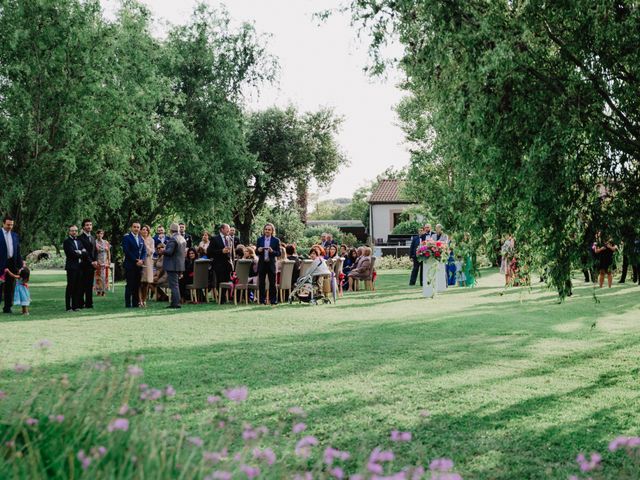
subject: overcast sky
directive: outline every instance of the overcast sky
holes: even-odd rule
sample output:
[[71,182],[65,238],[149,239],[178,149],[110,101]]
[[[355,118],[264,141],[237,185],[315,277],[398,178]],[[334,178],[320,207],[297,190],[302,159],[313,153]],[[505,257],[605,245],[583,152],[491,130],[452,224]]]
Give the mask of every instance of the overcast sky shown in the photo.
[[[213,6],[225,5],[234,20],[254,22],[257,32],[270,34],[269,51],[278,58],[280,66],[278,85],[262,87],[260,96],[249,100],[249,108],[262,108],[273,105],[285,106],[291,103],[303,111],[329,106],[345,118],[339,141],[351,164],[338,174],[329,192],[323,192],[321,198],[350,197],[355,189],[391,166],[405,166],[409,159],[393,108],[399,101],[402,95],[394,79],[371,81],[363,71],[368,61],[366,43],[358,40],[356,28],[349,26],[349,19],[344,15],[334,15],[327,21],[321,23],[312,18],[313,13],[338,6],[341,0],[231,0],[227,2],[207,0]],[[186,23],[197,0],[143,0],[150,8],[157,19],[175,24]],[[103,0],[106,12],[112,10],[115,3],[111,0]]]

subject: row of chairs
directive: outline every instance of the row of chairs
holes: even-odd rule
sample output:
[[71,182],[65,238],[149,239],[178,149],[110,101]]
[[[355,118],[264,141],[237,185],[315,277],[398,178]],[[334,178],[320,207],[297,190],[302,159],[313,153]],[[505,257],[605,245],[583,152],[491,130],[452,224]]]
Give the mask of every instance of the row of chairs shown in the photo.
[[[259,303],[259,285],[248,282],[254,261],[247,259],[240,259],[235,261],[235,268],[237,283],[229,282],[222,282],[218,284],[218,288],[209,288],[209,267],[212,261],[208,259],[200,259],[195,261],[193,283],[186,286],[190,293],[191,301],[196,302],[198,298],[198,291],[204,296],[206,302],[209,302],[209,296],[219,304],[224,292],[228,302],[233,295],[234,304],[238,304],[238,291],[240,302],[244,297],[244,303],[249,304],[249,293],[253,292],[256,299]],[[291,260],[284,260],[281,265],[279,282],[276,286],[279,301],[283,304],[293,287],[293,273],[296,262]],[[333,281],[330,274],[325,275],[330,281],[323,281],[324,294],[329,295],[333,291],[337,292],[338,296],[342,296],[342,285],[338,280],[342,271],[343,259],[339,258],[333,264]],[[300,277],[306,276],[314,261],[305,258],[300,265]],[[373,275],[362,281],[366,290],[375,290]],[[371,257],[371,271],[373,274],[375,263],[375,257]],[[266,289],[270,288],[267,280]],[[357,281],[354,285],[359,289]]]

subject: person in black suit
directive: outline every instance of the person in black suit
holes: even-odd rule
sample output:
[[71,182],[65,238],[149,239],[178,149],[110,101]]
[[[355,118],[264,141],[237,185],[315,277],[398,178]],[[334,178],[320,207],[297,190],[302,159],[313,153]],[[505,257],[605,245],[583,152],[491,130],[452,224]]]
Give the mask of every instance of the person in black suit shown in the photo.
[[[211,237],[209,241],[209,245],[206,252],[207,257],[212,260],[212,267],[216,277],[216,284],[212,286],[217,289],[219,283],[230,281],[231,274],[233,270],[233,263],[232,259],[233,251],[233,245],[229,236],[230,226],[227,224],[222,224],[219,229],[219,234]],[[226,302],[221,297],[221,303]]]
[[[5,279],[3,287],[0,292],[4,297],[3,313],[10,314],[13,303],[15,283],[15,277],[4,273],[6,268],[15,276],[23,265],[23,260],[20,253],[20,240],[17,234],[12,231],[14,227],[14,219],[9,215],[4,215],[0,238],[0,275]],[[0,296],[0,301],[2,300],[2,296]]]
[[179,231],[180,235],[182,235],[186,242],[186,245],[187,249],[193,248],[192,247],[192,237],[190,234],[186,233],[186,227],[184,223],[179,223]]
[[126,282],[125,289],[125,308],[136,308],[140,306],[139,292],[141,281],[142,268],[147,255],[145,244],[140,235],[141,224],[138,221],[132,222],[130,232],[123,237],[122,246],[124,253],[124,260],[123,264],[125,271]]
[[96,241],[95,237],[91,234],[92,230],[92,221],[89,219],[84,219],[82,223],[82,232],[78,235],[78,239],[86,252],[83,259],[82,266],[82,280],[81,278],[82,291],[80,303],[80,308],[93,308],[93,288],[95,275],[95,271],[98,265],[97,260],[97,254]]
[[83,266],[86,256],[82,242],[78,238],[78,228],[75,224],[69,227],[69,236],[63,241],[63,249],[66,257],[65,266],[67,277],[67,282],[65,294],[65,303],[67,311],[79,311],[82,300],[83,287],[82,283],[83,275]]
[[411,272],[409,285],[411,286],[415,285],[419,275],[419,280],[421,287],[423,284],[423,264],[417,258],[416,251],[422,240],[423,242],[426,238],[425,234],[425,230],[422,226],[418,231],[418,235],[414,236],[411,241],[410,252],[410,257],[413,262],[413,267]]
[[229,236],[230,236],[233,243],[234,249],[235,250],[238,246],[240,243],[240,238],[236,235],[236,231],[235,227],[230,227],[230,229]]
[[276,278],[276,259],[281,255],[280,246],[280,241],[275,235],[275,228],[273,224],[267,223],[263,230],[263,236],[259,237],[256,244],[259,261],[258,266],[258,275],[260,298],[262,304],[266,304],[265,280],[268,276],[269,282],[269,296],[271,305],[277,305]]

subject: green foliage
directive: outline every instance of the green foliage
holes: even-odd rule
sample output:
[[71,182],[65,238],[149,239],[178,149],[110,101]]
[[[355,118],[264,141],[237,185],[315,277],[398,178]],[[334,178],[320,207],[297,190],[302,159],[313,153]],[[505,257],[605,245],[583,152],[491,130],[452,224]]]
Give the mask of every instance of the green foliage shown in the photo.
[[233,198],[233,219],[244,240],[248,237],[256,212],[260,212],[269,201],[281,205],[290,204],[295,198],[299,212],[306,212],[307,185],[313,177],[321,184],[326,184],[333,179],[339,166],[347,162],[339,149],[335,138],[342,120],[329,109],[322,109],[317,112],[309,112],[302,115],[291,106],[285,109],[273,108],[253,113],[248,116],[246,128],[246,148],[254,157],[254,162],[250,169],[244,171],[243,186]]
[[263,228],[266,223],[273,223],[276,227],[276,235],[285,243],[293,243],[299,241],[303,236],[305,227],[300,218],[299,214],[295,208],[271,208],[264,211],[256,217],[254,222],[250,241],[255,242],[257,238],[263,234]]
[[350,3],[354,21],[370,28],[376,71],[382,67],[379,54],[391,35],[397,34],[405,52],[400,64],[407,78],[403,86],[410,93],[397,109],[412,150],[408,187],[413,196],[423,199],[432,219],[437,218],[451,230],[471,233],[471,243],[487,248],[506,231],[514,232],[521,260],[530,268],[548,272],[549,281],[563,299],[568,293],[570,274],[596,229],[607,229],[617,237],[632,238],[637,227],[637,212],[640,206],[640,145],[637,141],[640,105],[640,58],[638,52],[640,11],[633,2],[595,3],[586,0],[550,4],[543,2],[491,2],[365,1],[355,0]]
[[397,224],[392,230],[392,234],[409,234],[413,235],[417,234],[418,230],[423,226],[423,222],[419,222],[416,220],[406,220]]
[[409,256],[405,255],[398,257],[389,255],[376,258],[375,267],[376,271],[385,270],[410,270],[413,266],[413,261]]

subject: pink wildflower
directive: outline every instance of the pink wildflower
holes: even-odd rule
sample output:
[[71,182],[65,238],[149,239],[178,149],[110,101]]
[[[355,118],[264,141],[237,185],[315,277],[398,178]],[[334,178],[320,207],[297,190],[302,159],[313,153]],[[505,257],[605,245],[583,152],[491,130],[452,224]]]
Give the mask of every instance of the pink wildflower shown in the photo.
[[158,389],[154,388],[146,390],[141,394],[140,399],[142,400],[155,401],[161,398],[162,396],[162,391]]
[[260,475],[260,470],[258,467],[254,467],[246,465],[241,465],[240,469],[247,477],[250,480]]
[[294,479],[295,480],[313,480],[313,476],[311,472],[305,472],[302,474],[297,474],[293,477]]
[[410,442],[412,438],[412,436],[411,432],[401,432],[397,430],[393,430],[390,437],[391,441],[398,442]]
[[258,438],[258,432],[255,430],[250,426],[246,427],[245,427],[242,433],[242,437],[244,441],[252,440]]
[[228,389],[223,392],[226,398],[230,400],[238,403],[242,402],[246,400],[248,396],[248,387],[244,386],[237,387]]
[[110,363],[105,361],[97,361],[94,365],[93,363],[93,368],[99,371],[105,371],[110,367]]
[[383,462],[389,462],[394,460],[394,453],[390,450],[382,450],[377,446],[370,455],[370,461],[378,463]]
[[17,363],[14,366],[14,371],[17,373],[23,373],[29,371],[31,367],[29,365]]
[[7,396],[6,392],[5,392],[1,390],[0,391],[0,400],[2,400],[6,398]]
[[98,456],[102,457],[106,455],[107,451],[106,447],[102,446],[98,446],[96,450]]
[[360,474],[354,474],[349,477],[349,480],[364,480],[364,476]]
[[413,471],[411,476],[411,480],[421,480],[423,477],[425,473],[425,469],[421,466],[417,466]]
[[86,456],[84,450],[80,450],[77,454],[77,458],[81,463],[82,467],[84,470],[88,469],[90,465],[92,460],[91,457]]
[[306,417],[306,413],[301,407],[297,406],[296,406],[288,409],[288,412],[294,415],[302,417]]
[[432,471],[438,471],[443,472],[448,471],[452,469],[454,464],[452,460],[447,458],[438,458],[440,459],[435,459],[430,463],[429,468]]
[[609,450],[613,452],[622,447],[634,448],[640,446],[640,437],[635,437],[619,436],[609,443]]
[[187,441],[192,444],[198,447],[202,447],[204,443],[204,442],[200,437],[196,436],[192,436],[187,438]]
[[339,467],[335,467],[331,469],[330,468],[329,473],[330,475],[335,478],[341,480],[344,478],[344,472],[342,468]]
[[343,451],[338,450],[331,447],[327,447],[324,452],[323,457],[324,463],[330,466],[333,464],[334,459],[339,459],[344,461],[347,460],[350,456],[349,452]]
[[261,450],[258,448],[253,449],[253,457],[259,460],[264,459],[269,466],[273,465],[276,460],[276,456],[272,449],[268,448]]
[[123,404],[118,411],[118,414],[121,415],[125,415],[129,412],[129,408],[128,404]]
[[292,428],[292,432],[295,434],[305,431],[307,427],[305,423],[299,422],[301,423],[296,423]]
[[49,421],[53,422],[62,423],[64,420],[64,415],[49,415]]
[[34,426],[38,424],[39,422],[40,421],[34,418],[27,418],[25,421],[26,424],[30,426]]
[[594,451],[591,455],[590,460],[587,460],[584,454],[581,453],[577,456],[576,461],[579,465],[582,472],[588,472],[593,470],[599,466],[601,461],[601,455]]
[[167,385],[166,389],[165,387],[165,392],[164,392],[166,397],[174,397],[176,394],[176,392],[172,385]]
[[[370,480],[406,480],[407,476],[405,471],[401,471],[387,476],[373,475]],[[440,479],[443,480],[445,479]]]
[[46,349],[51,347],[52,346],[52,342],[50,340],[46,339],[41,339],[43,340],[39,340],[34,346],[35,348],[42,349]]
[[171,418],[174,420],[178,421],[182,418],[180,414],[174,414]]
[[301,440],[297,442],[295,449],[295,454],[300,457],[304,458],[308,458],[311,453],[311,446],[318,445],[318,441],[315,437],[311,436],[304,436]]
[[218,452],[204,452],[203,455],[203,459],[208,462],[210,462],[214,464],[218,463],[224,459],[228,457],[228,452],[227,448],[225,448]]
[[107,430],[111,432],[118,430],[124,431],[128,431],[129,425],[129,420],[125,418],[117,418],[109,423]]
[[136,377],[141,376],[143,373],[143,369],[140,367],[136,365],[129,365],[127,368],[127,372],[129,376]]
[[207,397],[207,401],[209,404],[213,404],[219,402],[221,399],[222,398],[216,395],[212,395]]
[[164,405],[160,404],[158,404],[154,406],[154,411],[158,413],[160,413],[164,411],[165,409]]

